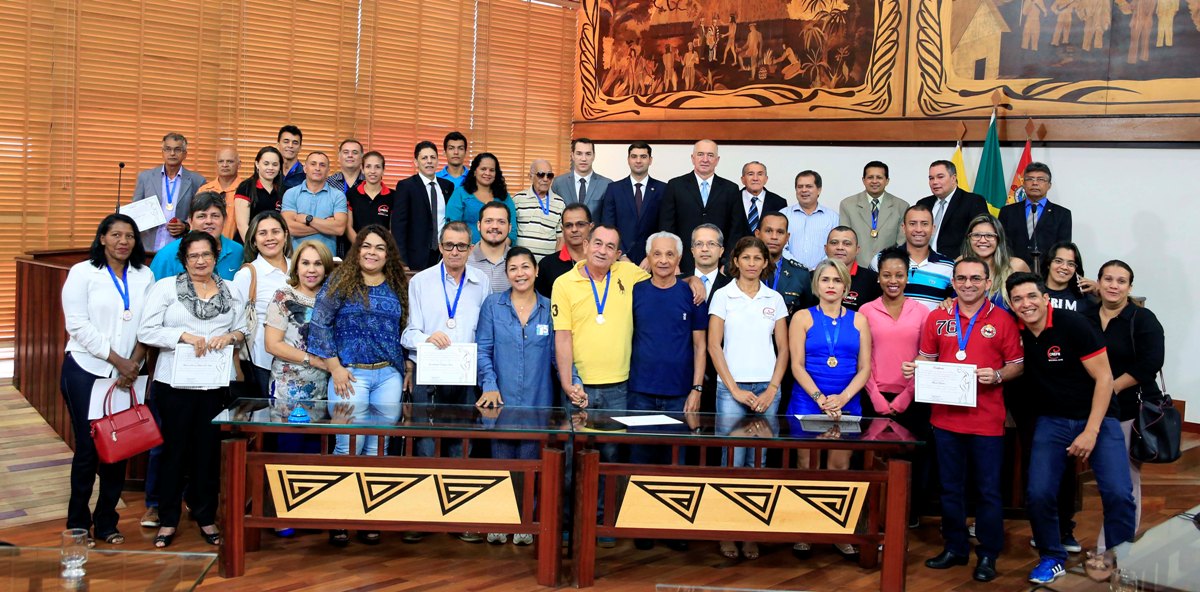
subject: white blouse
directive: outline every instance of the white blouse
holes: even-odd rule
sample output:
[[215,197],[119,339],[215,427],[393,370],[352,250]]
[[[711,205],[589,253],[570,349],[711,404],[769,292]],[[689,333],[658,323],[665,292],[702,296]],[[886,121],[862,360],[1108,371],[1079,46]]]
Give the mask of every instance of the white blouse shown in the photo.
[[[260,254],[251,264],[255,269],[255,308],[258,327],[255,328],[255,338],[251,346],[251,359],[256,367],[270,371],[274,357],[265,351],[265,322],[267,306],[273,299],[276,292],[284,287],[288,278],[287,274],[266,261]],[[249,299],[249,292],[251,281],[251,271],[243,266],[236,274],[231,284],[231,291],[236,290],[238,297],[243,304],[241,310]],[[291,261],[285,259],[286,266],[290,269]]]
[[131,356],[137,342],[137,330],[141,323],[149,292],[155,281],[149,266],[138,268],[129,265],[125,277],[130,301],[131,320],[123,320],[124,302],[106,267],[97,268],[88,260],[72,266],[62,290],[62,303],[69,340],[65,349],[82,369],[96,376],[108,378],[116,377],[116,370],[106,359],[112,351],[125,358]]
[[[245,335],[243,308],[244,302],[235,288],[229,287],[232,299],[230,310],[208,320],[201,320],[179,301],[176,286],[176,276],[170,276],[155,283],[148,295],[146,308],[138,334],[138,340],[148,346],[160,348],[154,374],[155,382],[172,383],[175,348],[180,346],[193,347],[179,341],[184,332],[208,338],[239,330]],[[231,379],[235,377],[235,369],[232,364],[230,368]]]

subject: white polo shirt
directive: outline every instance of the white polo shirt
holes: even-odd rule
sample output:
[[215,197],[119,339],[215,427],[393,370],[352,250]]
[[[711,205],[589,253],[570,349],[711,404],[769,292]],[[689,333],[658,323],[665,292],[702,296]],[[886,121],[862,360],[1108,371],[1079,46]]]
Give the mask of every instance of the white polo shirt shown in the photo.
[[738,288],[735,280],[716,291],[709,306],[709,313],[723,319],[725,323],[723,352],[731,374],[736,382],[769,382],[773,374],[777,357],[774,348],[773,332],[777,321],[787,317],[787,311],[783,296],[762,284],[753,299]]

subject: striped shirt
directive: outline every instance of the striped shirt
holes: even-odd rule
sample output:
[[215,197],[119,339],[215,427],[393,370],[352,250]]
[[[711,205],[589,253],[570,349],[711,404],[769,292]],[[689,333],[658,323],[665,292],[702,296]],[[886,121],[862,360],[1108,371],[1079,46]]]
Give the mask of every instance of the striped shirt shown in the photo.
[[561,234],[561,216],[566,205],[564,200],[551,190],[545,199],[541,199],[531,189],[512,195],[516,216],[517,233],[516,246],[526,247],[539,259],[557,252],[556,246],[558,238]]
[[[910,260],[908,282],[904,295],[921,303],[931,310],[936,309],[941,302],[954,295],[951,283],[953,273],[954,261],[930,249],[928,258],[924,261],[917,263]],[[872,260],[871,269],[878,271],[879,254]],[[907,252],[909,247],[905,244],[903,248]]]

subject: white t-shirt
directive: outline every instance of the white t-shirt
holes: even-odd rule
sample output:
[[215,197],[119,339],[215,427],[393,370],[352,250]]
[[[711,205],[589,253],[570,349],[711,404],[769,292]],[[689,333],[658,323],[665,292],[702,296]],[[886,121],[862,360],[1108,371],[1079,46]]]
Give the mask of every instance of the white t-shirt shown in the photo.
[[753,298],[743,293],[734,281],[715,292],[708,312],[723,319],[725,323],[723,351],[731,374],[736,382],[768,382],[773,374],[777,356],[774,347],[774,330],[776,321],[787,318],[787,310],[783,297],[777,292],[762,284]]

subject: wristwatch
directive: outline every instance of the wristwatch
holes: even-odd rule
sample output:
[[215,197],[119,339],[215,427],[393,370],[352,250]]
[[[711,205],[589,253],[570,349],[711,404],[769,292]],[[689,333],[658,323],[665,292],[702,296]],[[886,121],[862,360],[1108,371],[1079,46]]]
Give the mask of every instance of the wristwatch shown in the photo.
[[310,355],[306,353],[303,359],[303,365],[306,366],[311,366],[311,362]]
[[309,214],[311,215],[306,215],[305,220],[305,224],[311,226],[311,223],[314,218],[313,215]]
[[995,370],[995,383],[997,384],[1001,384],[1003,380],[1002,374],[1001,374],[1000,370]]
[[701,385],[697,384],[692,386],[691,390],[697,392],[702,392],[703,390],[703,385]]

